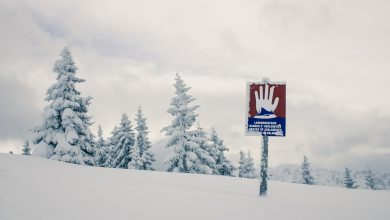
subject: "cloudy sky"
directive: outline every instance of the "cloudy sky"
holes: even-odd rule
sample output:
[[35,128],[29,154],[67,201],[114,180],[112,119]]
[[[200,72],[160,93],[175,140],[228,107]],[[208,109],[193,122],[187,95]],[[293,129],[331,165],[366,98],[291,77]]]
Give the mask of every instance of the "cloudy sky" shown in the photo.
[[303,0],[179,1],[27,1],[1,0],[0,7],[0,152],[19,151],[22,142],[30,137],[29,129],[40,123],[42,110],[46,104],[43,100],[47,89],[56,80],[52,68],[63,46],[69,47],[79,69],[77,74],[88,81],[78,86],[82,93],[94,97],[90,110],[95,124],[92,129],[96,132],[97,124],[102,124],[106,138],[124,111],[133,118],[138,105],[142,105],[151,130],[151,138],[155,143],[164,137],[160,130],[170,123],[171,118],[166,112],[174,91],[172,86],[176,72],[180,73],[201,107],[198,111],[201,126],[206,128],[215,127],[230,149],[229,158],[237,160],[239,149],[250,150],[258,159],[261,138],[244,136],[245,100],[245,86],[247,81],[259,81],[264,77],[287,82],[287,136],[283,138],[270,138],[270,166],[286,163],[300,163],[305,154],[312,162],[328,168],[364,168],[368,165],[377,170],[390,172],[390,87],[388,83],[390,79],[390,1],[322,0]]

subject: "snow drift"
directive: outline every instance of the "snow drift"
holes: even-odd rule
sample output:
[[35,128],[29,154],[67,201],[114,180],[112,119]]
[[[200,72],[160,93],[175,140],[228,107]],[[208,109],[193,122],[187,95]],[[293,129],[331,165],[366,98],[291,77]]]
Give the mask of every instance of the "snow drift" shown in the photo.
[[55,220],[100,219],[167,219],[171,220],[178,219],[219,219],[223,220],[252,219],[297,219],[301,220],[308,219],[363,219],[389,219],[390,213],[388,206],[390,202],[390,191],[351,190],[347,189],[276,182],[270,182],[268,198],[258,198],[258,180],[206,175],[186,174],[89,167],[64,163],[40,158],[17,155],[0,154],[0,219],[5,220],[28,219],[32,220],[51,219]]

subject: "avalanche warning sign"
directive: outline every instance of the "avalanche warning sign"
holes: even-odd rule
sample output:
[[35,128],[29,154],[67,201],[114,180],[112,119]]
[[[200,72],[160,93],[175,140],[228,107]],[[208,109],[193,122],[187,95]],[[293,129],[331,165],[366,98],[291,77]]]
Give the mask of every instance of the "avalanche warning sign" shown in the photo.
[[286,82],[273,82],[265,79],[260,82],[249,82],[247,83],[246,122],[246,135],[259,136],[286,136]]

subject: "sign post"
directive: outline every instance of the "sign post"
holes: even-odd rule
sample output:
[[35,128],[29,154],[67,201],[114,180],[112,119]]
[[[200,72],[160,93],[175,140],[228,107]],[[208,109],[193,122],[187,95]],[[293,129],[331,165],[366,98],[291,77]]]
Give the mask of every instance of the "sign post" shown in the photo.
[[284,137],[286,134],[286,82],[271,82],[268,78],[264,78],[261,82],[248,82],[247,85],[246,122],[246,127],[245,131],[246,135],[255,136],[262,136],[262,144],[260,170],[260,185],[259,196],[266,196],[268,187],[267,181],[268,177],[268,137],[273,136]]
[[268,171],[268,136],[263,136],[262,141],[263,139],[262,146],[261,155],[260,174],[260,186],[259,195],[262,196],[266,196],[267,192],[268,184],[267,185]]

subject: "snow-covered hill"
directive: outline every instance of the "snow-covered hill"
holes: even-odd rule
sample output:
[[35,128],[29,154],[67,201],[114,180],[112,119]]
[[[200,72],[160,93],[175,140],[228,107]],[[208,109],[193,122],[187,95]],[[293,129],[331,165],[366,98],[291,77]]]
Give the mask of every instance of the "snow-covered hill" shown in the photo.
[[[318,166],[313,166],[311,169],[311,173],[315,180],[315,185],[344,187],[344,172],[336,170],[326,169],[322,168]],[[300,183],[302,174],[301,173],[299,165],[291,164],[284,164],[270,169],[270,179],[276,181],[296,183]],[[379,174],[377,172],[375,176],[377,184],[377,189],[390,189],[390,173]],[[357,187],[363,189],[368,189],[365,183],[365,177],[368,171],[366,170],[357,170],[353,172],[353,178],[356,182]]]
[[297,219],[301,220],[308,219],[365,219],[388,219],[390,215],[388,207],[390,203],[390,191],[357,190],[276,182],[270,182],[268,198],[261,198],[257,196],[258,186],[258,180],[227,177],[116,169],[98,168],[75,165],[39,158],[16,155],[0,154],[0,220],[42,220],[113,219],[117,220],[124,219],[167,219],[171,220],[178,219],[194,220],[205,219],[217,220],[242,219],[248,220],[253,219]]

